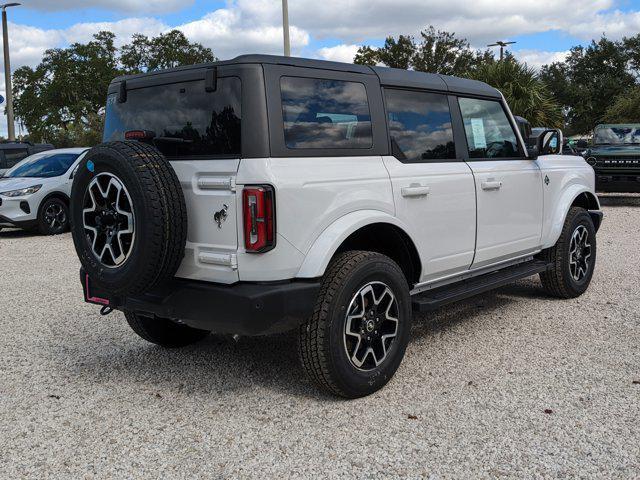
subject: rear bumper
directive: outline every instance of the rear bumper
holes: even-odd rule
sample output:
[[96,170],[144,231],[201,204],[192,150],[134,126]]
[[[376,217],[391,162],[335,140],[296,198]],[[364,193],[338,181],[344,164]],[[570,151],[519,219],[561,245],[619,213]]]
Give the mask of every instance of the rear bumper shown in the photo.
[[625,174],[596,173],[596,190],[606,192],[616,192],[635,193],[640,192],[640,172],[636,172],[638,173]]
[[216,332],[251,336],[285,332],[296,328],[312,314],[320,287],[319,281],[295,281],[275,283],[240,283],[229,286],[189,280],[176,279],[171,283],[155,291],[140,295],[123,297],[112,296],[93,288],[82,268],[80,274],[86,302],[139,313],[177,320],[192,327]]

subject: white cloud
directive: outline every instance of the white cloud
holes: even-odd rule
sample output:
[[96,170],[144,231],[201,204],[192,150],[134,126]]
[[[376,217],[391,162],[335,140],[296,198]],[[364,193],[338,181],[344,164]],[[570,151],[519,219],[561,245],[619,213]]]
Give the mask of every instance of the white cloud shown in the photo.
[[355,56],[360,45],[351,44],[347,45],[346,44],[342,44],[332,47],[325,47],[318,50],[318,56],[323,59],[332,61],[352,63]]
[[131,13],[150,12],[167,13],[187,7],[194,3],[194,0],[31,0],[25,7],[33,9],[47,11],[56,11],[87,8],[100,8]]
[[527,63],[530,67],[539,68],[544,65],[564,61],[569,52],[570,51],[560,51],[554,52],[550,51],[528,50],[513,51],[516,58],[523,62]]

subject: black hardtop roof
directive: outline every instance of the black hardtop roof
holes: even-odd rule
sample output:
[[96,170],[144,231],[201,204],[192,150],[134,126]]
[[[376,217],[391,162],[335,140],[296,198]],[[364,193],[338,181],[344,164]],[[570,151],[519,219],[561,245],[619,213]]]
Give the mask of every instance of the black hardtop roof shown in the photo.
[[418,88],[489,97],[500,98],[500,93],[494,88],[482,82],[468,79],[443,75],[383,67],[372,67],[361,65],[313,59],[258,54],[240,55],[229,60],[185,66],[134,75],[116,77],[111,83],[118,83],[124,80],[156,76],[175,72],[229,65],[250,64],[264,64],[301,67],[373,75],[377,75],[382,85],[409,88]]

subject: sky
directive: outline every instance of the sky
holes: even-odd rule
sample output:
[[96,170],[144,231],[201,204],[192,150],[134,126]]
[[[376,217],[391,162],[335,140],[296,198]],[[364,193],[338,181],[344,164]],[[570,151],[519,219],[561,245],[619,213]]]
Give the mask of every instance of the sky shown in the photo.
[[[404,34],[419,35],[420,30],[430,25],[468,39],[473,47],[481,48],[498,40],[517,41],[511,49],[518,58],[535,67],[563,58],[572,46],[587,43],[603,34],[615,39],[640,33],[640,0],[321,0],[289,0],[292,55],[351,62],[359,45],[380,46],[386,36]],[[217,57],[224,59],[247,53],[282,54],[281,0],[21,0],[22,6],[8,8],[11,61],[12,70],[24,65],[37,66],[45,49],[66,46],[74,42],[86,42],[99,30],[116,32],[118,44],[126,43],[135,32],[152,36],[174,28],[184,32],[188,38],[211,48]],[[6,136],[6,116],[0,117],[0,135]],[[4,78],[2,74],[0,91],[4,97]]]

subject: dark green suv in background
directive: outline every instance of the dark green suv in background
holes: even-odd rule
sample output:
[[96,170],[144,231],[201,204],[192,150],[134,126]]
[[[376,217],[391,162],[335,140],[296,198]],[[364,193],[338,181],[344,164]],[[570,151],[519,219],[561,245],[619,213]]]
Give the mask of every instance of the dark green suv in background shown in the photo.
[[586,160],[594,168],[596,175],[596,190],[608,192],[640,192],[640,124],[602,124],[595,127],[592,145],[584,154]]

